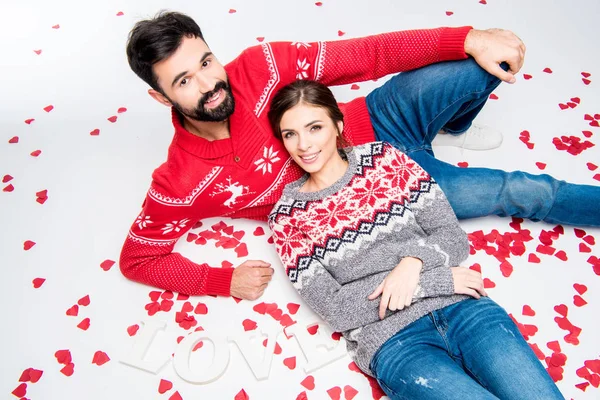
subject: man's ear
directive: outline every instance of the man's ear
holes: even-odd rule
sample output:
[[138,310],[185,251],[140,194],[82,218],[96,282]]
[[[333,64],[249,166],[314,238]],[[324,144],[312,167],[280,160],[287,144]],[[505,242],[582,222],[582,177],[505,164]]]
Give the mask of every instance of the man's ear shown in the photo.
[[172,107],[172,104],[169,99],[166,98],[163,94],[159,92],[154,89],[148,89],[148,94],[154,99],[165,106]]

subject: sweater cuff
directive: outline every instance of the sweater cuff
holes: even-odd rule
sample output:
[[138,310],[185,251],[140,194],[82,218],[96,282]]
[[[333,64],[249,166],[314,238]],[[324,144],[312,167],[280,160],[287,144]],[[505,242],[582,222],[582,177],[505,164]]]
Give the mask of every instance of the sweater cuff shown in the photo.
[[464,46],[467,34],[473,29],[471,26],[463,26],[465,27],[453,28],[445,28],[441,35],[439,53],[440,61],[444,61],[465,59],[469,56],[465,52]]
[[205,294],[210,295],[230,296],[230,289],[232,277],[233,271],[234,273],[234,268],[217,268],[209,267],[208,272],[206,290]]

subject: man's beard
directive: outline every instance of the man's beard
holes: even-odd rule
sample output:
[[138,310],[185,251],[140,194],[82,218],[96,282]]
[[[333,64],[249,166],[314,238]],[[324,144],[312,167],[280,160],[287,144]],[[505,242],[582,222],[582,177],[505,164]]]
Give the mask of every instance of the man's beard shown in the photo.
[[[181,105],[175,102],[171,101],[173,107],[183,115],[194,120],[206,122],[221,122],[227,120],[234,111],[235,103],[231,89],[231,88],[225,81],[219,81],[213,90],[205,94],[200,98],[196,107],[192,109],[182,107]],[[208,109],[204,107],[205,103],[218,92],[222,89],[223,89],[224,100],[216,108]]]

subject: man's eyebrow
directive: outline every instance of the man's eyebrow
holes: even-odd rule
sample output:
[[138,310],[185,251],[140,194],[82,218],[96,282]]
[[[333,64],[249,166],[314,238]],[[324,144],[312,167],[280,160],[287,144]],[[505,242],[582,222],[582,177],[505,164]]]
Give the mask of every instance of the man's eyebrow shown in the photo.
[[[175,77],[172,83],[171,87],[175,86],[176,83],[183,77],[188,74],[188,71],[184,71],[175,76]],[[210,56],[214,54],[211,52],[205,52],[201,58],[200,61],[201,64],[203,62]]]

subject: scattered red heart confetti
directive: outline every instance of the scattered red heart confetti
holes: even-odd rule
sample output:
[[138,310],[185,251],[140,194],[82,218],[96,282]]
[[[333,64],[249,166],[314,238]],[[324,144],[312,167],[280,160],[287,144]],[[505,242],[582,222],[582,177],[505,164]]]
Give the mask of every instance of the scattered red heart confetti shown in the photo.
[[249,319],[245,319],[242,323],[243,326],[245,331],[255,330],[257,327],[257,326],[256,322]]
[[121,108],[118,108],[117,112],[119,113],[123,113],[127,111],[127,108],[123,107],[119,107]]
[[544,170],[545,169],[547,165],[545,163],[539,162],[537,162],[535,163],[537,167],[541,170]]
[[112,116],[106,119],[112,123],[115,123],[116,122],[118,117],[116,116]]
[[567,317],[568,312],[568,308],[566,305],[562,304],[555,306],[554,309],[556,312],[564,317]]
[[205,303],[198,303],[195,309],[194,308],[194,313],[197,314],[205,315],[208,313],[208,309]]
[[589,170],[591,171],[595,171],[598,167],[598,166],[590,162],[589,162],[586,164]]
[[591,131],[582,131],[582,134],[587,138],[589,138],[594,135],[593,134]]
[[173,385],[170,381],[163,379],[162,378],[159,384],[158,391],[161,394],[163,394],[172,389]]
[[25,383],[21,383],[19,386],[12,391],[12,394],[18,398],[21,398],[25,396],[27,392],[27,384]]
[[136,324],[129,326],[127,329],[128,334],[130,337],[135,335],[139,329],[139,325],[137,324]]
[[37,50],[33,50],[35,54],[36,53],[38,55],[39,55],[43,52],[42,51],[41,49]]
[[254,311],[262,315],[264,315],[266,312],[267,305],[263,302],[256,304],[253,308]]
[[592,235],[588,235],[584,237],[583,240],[590,245],[595,245],[595,239]]
[[180,395],[178,391],[174,392],[169,398],[169,400],[183,400],[182,396]]
[[283,360],[283,364],[291,370],[294,370],[296,366],[296,357],[294,356],[286,358]]
[[480,0],[479,3],[485,5],[487,4],[486,0]]
[[[355,397],[358,392],[358,391],[351,386],[350,385],[346,385],[344,388],[344,390],[345,400],[351,400]],[[481,0],[484,1],[486,0]]]
[[464,162],[464,161],[462,162],[458,162],[457,165],[458,166],[461,168],[467,168],[469,166],[468,162]]
[[47,191],[48,190],[41,190],[43,191],[36,192],[36,201],[41,204],[44,204],[48,198]]
[[593,179],[599,181],[600,181],[600,174],[597,174],[593,176]]
[[556,255],[554,256],[563,261],[567,261],[568,259],[567,255],[565,251],[561,250],[555,254]]
[[49,105],[43,108],[44,110],[45,111],[49,113],[50,112],[54,109],[54,106],[53,105]]
[[348,364],[349,371],[350,370],[356,372],[362,373],[362,372],[355,362],[353,361]]
[[53,26],[52,25],[52,29],[58,29],[61,27],[59,26],[61,25],[57,24]]
[[591,253],[591,248],[589,247],[584,243],[580,243],[579,246],[579,251],[582,253]]
[[29,154],[34,157],[38,157],[41,153],[41,150],[36,150],[31,153]]
[[244,389],[243,389],[238,392],[234,398],[234,400],[249,400],[249,396],[246,393]]
[[452,11],[447,11],[444,13],[448,16],[450,16],[454,14]]
[[44,278],[34,278],[32,282],[34,288],[40,288],[42,286],[46,279]]
[[493,93],[489,95],[489,99],[494,100],[498,100],[498,96]]
[[575,283],[573,286],[576,291],[581,295],[583,295],[588,289],[586,285]]
[[76,304],[74,305],[66,311],[66,315],[69,316],[77,316],[78,314],[79,308],[80,307]]
[[307,395],[305,391],[304,391],[300,393],[299,393],[295,400],[308,400],[308,399]]
[[13,179],[15,179],[12,176],[7,174],[7,175],[4,176],[2,180],[3,183],[6,183],[12,180]]
[[7,185],[3,190],[5,192],[13,192],[14,190],[14,186],[11,184]]
[[263,42],[265,38],[263,37],[256,37],[256,40],[259,42]]
[[308,327],[307,330],[309,334],[314,335],[318,332],[319,326],[320,325],[316,324]]
[[293,315],[297,312],[300,306],[299,304],[293,303],[288,303],[286,307],[287,307],[289,313]]
[[186,301],[182,306],[181,312],[187,313],[193,311],[194,309],[193,305],[190,302]]
[[90,318],[86,318],[80,322],[77,326],[79,328],[85,331],[89,328],[90,324]]
[[43,374],[43,371],[32,368],[26,368],[28,369],[24,370],[20,378],[19,377],[19,382],[26,382],[37,383]]
[[313,390],[315,387],[314,377],[312,375],[308,375],[301,383],[301,385],[305,387],[305,388],[309,390]]
[[323,3],[321,2],[316,2],[315,5],[319,7],[321,7]]
[[24,246],[23,247],[25,251],[27,251],[31,249],[36,243],[30,240],[28,240],[24,242]]
[[549,68],[547,67],[543,69],[543,72],[551,74],[553,71]]
[[353,90],[359,90],[360,88],[360,86],[356,84],[352,84],[350,89]]
[[249,254],[248,253],[247,247],[245,243],[242,243],[235,248],[236,255],[237,253],[238,258],[245,257]]
[[60,371],[60,372],[69,377],[73,375],[74,371],[74,363],[67,363]]
[[270,236],[267,241],[269,244],[274,244],[274,241],[273,236]]
[[484,287],[485,289],[494,288],[496,285],[493,281],[487,278],[484,278],[483,283],[484,281]]
[[100,134],[100,130],[96,128],[97,129],[95,129],[91,131],[90,130],[90,135],[93,136],[98,136]]
[[523,74],[523,78],[526,80],[528,80],[532,78],[532,75],[528,74]]
[[561,110],[564,110],[569,108],[570,107],[566,104],[560,103],[558,105]]
[[25,120],[24,122],[29,125],[34,121],[36,120],[32,118]]
[[346,32],[340,31],[342,30],[338,30],[338,36],[340,36],[340,37],[346,34],[344,33]]
[[265,233],[263,228],[259,226],[259,227],[256,228],[253,233],[254,236],[263,236]]
[[104,261],[100,264],[100,265],[103,270],[106,271],[110,270],[111,268],[115,263],[115,261],[108,259]]
[[342,390],[338,385],[327,390],[328,395],[329,395],[332,400],[339,400],[342,392]]
[[229,14],[232,14],[238,12],[234,9],[229,9]]
[[536,314],[534,310],[528,305],[524,305],[523,307],[522,314],[525,316],[535,316]]
[[578,228],[574,228],[574,232],[577,238],[582,238],[586,235],[586,231],[582,229]]
[[82,306],[88,306],[90,303],[90,299],[89,295],[87,295],[78,300],[78,304]]
[[120,11],[115,15],[118,16],[122,16],[125,14],[121,11]]
[[512,264],[507,261],[503,261],[500,266],[500,269],[504,277],[510,277],[513,271],[513,267]]
[[586,388],[591,384],[588,382],[585,382],[577,384],[574,386],[581,390],[585,392]]
[[56,357],[58,363],[66,365],[66,364],[71,363],[72,359],[71,352],[67,349],[63,349],[65,350],[59,350],[55,352],[55,359]]
[[591,80],[584,78],[582,78],[582,82],[586,85],[589,85],[591,82]]
[[581,75],[586,78],[590,77],[591,75],[590,73],[586,72],[581,72]]
[[13,144],[15,144],[19,142],[19,137],[17,136],[15,136],[11,138],[8,142],[8,143]]
[[587,300],[586,302],[581,296],[577,295],[576,294],[573,298],[574,305],[578,307],[581,307],[587,304]]
[[105,352],[101,351],[96,351],[96,352],[93,357],[92,364],[97,364],[95,365],[101,366],[110,361],[109,357]]

